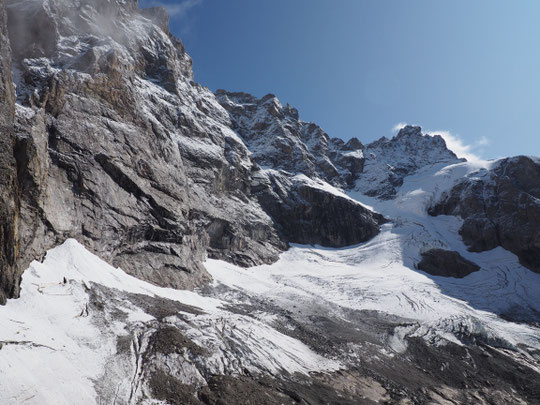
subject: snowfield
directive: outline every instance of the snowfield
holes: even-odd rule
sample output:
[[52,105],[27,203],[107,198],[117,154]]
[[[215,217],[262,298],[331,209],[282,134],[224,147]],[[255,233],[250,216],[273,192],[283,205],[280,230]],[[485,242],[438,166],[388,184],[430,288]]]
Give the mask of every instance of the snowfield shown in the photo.
[[[396,199],[383,201],[351,191],[350,196],[366,204],[393,221],[383,226],[380,234],[364,244],[341,249],[296,245],[282,255],[278,263],[245,269],[215,260],[207,260],[207,268],[216,282],[256,295],[268,297],[286,307],[302,302],[315,302],[358,310],[375,310],[418,322],[406,336],[423,336],[440,344],[447,340],[459,342],[455,335],[466,329],[470,333],[483,335],[489,341],[499,341],[514,349],[521,345],[540,348],[540,329],[533,326],[505,321],[499,315],[511,315],[538,321],[540,310],[540,276],[521,266],[516,256],[500,247],[487,252],[469,253],[458,234],[462,221],[458,218],[446,216],[430,217],[425,208],[457,179],[470,174],[478,175],[493,162],[467,162],[448,166],[440,165],[431,166],[405,179]],[[432,248],[440,248],[457,251],[466,258],[481,266],[481,270],[461,279],[429,275],[415,268],[422,252]]]
[[[97,394],[94,385],[106,375],[114,375],[116,394],[123,394],[134,402],[142,395],[131,375],[125,373],[126,367],[113,360],[118,351],[117,338],[154,320],[153,316],[144,312],[126,299],[118,309],[124,316],[115,317],[107,313],[105,319],[90,310],[90,289],[96,284],[125,293],[139,294],[170,299],[202,310],[200,314],[182,313],[183,322],[178,319],[170,319],[195,342],[210,350],[212,355],[207,365],[214,374],[222,374],[246,369],[256,372],[276,373],[283,370],[304,373],[314,371],[339,369],[339,363],[319,356],[302,343],[275,330],[265,323],[221,309],[225,302],[191,292],[157,287],[128,275],[124,272],[109,265],[88,251],[75,240],[70,239],[60,246],[49,251],[43,263],[33,262],[23,277],[21,297],[0,308],[0,341],[2,345],[0,352],[0,404],[97,404]],[[195,383],[202,380],[195,369],[186,371],[185,378]],[[228,340],[237,341],[243,352],[230,352],[226,344]]]
[[[278,327],[275,314],[262,310],[244,314],[237,309],[247,302],[265,303],[294,314],[320,307],[337,318],[346,316],[344,310],[374,311],[395,316],[407,321],[385,337],[387,345],[380,353],[388,357],[407,351],[407,337],[421,337],[432,344],[461,343],[464,336],[474,336],[484,342],[516,351],[528,365],[540,371],[530,352],[540,349],[540,329],[533,323],[514,323],[504,319],[512,316],[537,322],[540,314],[540,276],[521,266],[515,256],[501,248],[481,253],[469,253],[457,233],[461,223],[457,217],[429,217],[424,209],[457,179],[465,175],[480,175],[492,162],[432,166],[406,178],[395,199],[383,201],[350,191],[348,196],[374,208],[391,220],[374,239],[364,244],[340,249],[294,245],[276,263],[245,269],[218,260],[207,260],[206,266],[214,279],[214,286],[194,292],[160,288],[135,278],[105,263],[73,239],[48,252],[43,263],[33,262],[23,276],[21,297],[0,308],[0,404],[50,404],[155,403],[147,399],[137,355],[148,344],[142,331],[152,329],[157,319],[144,307],[135,303],[130,294],[165,298],[193,308],[168,317],[163,321],[179,328],[187,337],[211,354],[205,365],[207,372],[216,374],[255,373],[304,373],[339,370],[344,364],[330,356],[324,356]],[[422,251],[434,247],[454,250],[481,266],[480,270],[462,279],[430,276],[414,268]],[[113,292],[116,311],[96,312],[92,298],[99,287]],[[200,369],[188,362],[176,373],[182,380],[195,385],[205,384]],[[118,339],[129,334],[140,336],[139,344],[132,343],[129,357],[120,357]]]

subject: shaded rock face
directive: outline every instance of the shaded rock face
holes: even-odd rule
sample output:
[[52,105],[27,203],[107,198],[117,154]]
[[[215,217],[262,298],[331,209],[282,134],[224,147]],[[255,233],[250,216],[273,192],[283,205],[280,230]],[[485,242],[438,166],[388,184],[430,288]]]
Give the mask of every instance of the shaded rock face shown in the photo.
[[431,275],[447,277],[462,278],[480,269],[480,267],[474,263],[462,257],[458,252],[439,249],[431,249],[421,254],[422,260],[417,264],[417,268]]
[[450,191],[443,194],[440,200],[429,209],[430,215],[457,215],[463,218],[464,222],[459,232],[471,251],[484,251],[500,246],[516,254],[523,265],[536,272],[540,272],[540,162],[534,158],[519,156],[519,157],[504,159],[496,163],[492,169],[475,173],[459,181]]
[[15,96],[12,82],[11,51],[8,36],[6,14],[3,0],[0,3],[0,304],[4,304],[7,297],[11,296],[18,290],[19,282],[16,259],[17,255],[17,203],[16,180],[16,164],[13,153],[14,145],[13,125],[14,115]]
[[275,171],[264,171],[254,178],[259,182],[256,193],[261,204],[277,223],[282,234],[289,242],[305,244],[318,244],[331,247],[340,247],[356,244],[367,241],[379,233],[380,225],[385,222],[382,215],[374,213],[353,200],[338,192],[325,189],[322,182],[313,181],[304,176],[296,176],[292,178],[287,178]]

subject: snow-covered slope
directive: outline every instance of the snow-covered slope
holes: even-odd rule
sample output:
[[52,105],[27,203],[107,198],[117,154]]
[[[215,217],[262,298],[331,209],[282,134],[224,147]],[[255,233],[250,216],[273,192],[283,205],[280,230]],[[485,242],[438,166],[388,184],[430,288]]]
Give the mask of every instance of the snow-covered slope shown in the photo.
[[[299,341],[280,333],[265,322],[224,309],[225,301],[204,297],[192,292],[160,288],[137,279],[103,262],[73,239],[48,252],[43,263],[34,262],[24,274],[21,297],[0,308],[0,360],[0,404],[64,404],[68,405],[106,403],[151,403],[152,388],[147,386],[149,364],[139,365],[142,355],[147,363],[154,333],[165,327],[173,327],[184,335],[186,348],[183,353],[168,353],[156,361],[162,367],[179,367],[174,373],[183,384],[206,385],[205,375],[249,372],[277,374],[284,371],[291,373],[339,369],[339,362],[321,357]],[[204,364],[196,361],[197,349],[206,351]]]

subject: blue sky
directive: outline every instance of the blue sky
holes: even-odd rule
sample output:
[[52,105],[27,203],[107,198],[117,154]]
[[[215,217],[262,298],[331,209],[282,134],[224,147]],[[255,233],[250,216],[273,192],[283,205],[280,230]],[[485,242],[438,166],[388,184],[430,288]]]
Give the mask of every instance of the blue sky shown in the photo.
[[[183,41],[194,60],[195,80],[214,90],[221,88],[234,91],[245,91],[261,97],[268,93],[275,93],[284,104],[288,102],[299,109],[301,118],[319,124],[330,135],[346,139],[355,136],[365,143],[391,134],[398,123],[420,124],[426,131],[444,132],[454,148],[485,158],[522,154],[540,155],[540,23],[540,1],[463,1],[411,0],[407,1],[317,0],[200,0],[171,1],[161,0],[171,13],[171,31]],[[157,1],[140,0],[143,7]]]

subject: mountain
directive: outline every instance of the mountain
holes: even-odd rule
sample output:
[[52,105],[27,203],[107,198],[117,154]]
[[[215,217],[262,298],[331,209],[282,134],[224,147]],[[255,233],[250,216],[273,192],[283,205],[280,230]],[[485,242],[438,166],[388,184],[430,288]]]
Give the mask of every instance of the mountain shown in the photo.
[[485,251],[501,246],[517,255],[523,265],[540,274],[540,213],[539,209],[540,187],[540,160],[534,157],[518,156],[497,161],[489,170],[484,170],[463,178],[448,191],[429,211],[432,215],[459,215],[465,220],[459,232],[465,242],[472,251]]
[[419,126],[405,126],[395,137],[364,144],[358,139],[331,138],[316,124],[302,121],[297,110],[270,94],[260,98],[244,93],[208,89],[194,82],[191,60],[182,43],[169,33],[167,13],[161,8],[139,9],[135,0],[0,0],[0,304],[0,402],[11,404],[403,404],[454,403],[519,404],[536,402],[540,392],[540,278],[539,272],[540,159],[521,157],[468,163],[449,150],[442,136],[424,134]]

